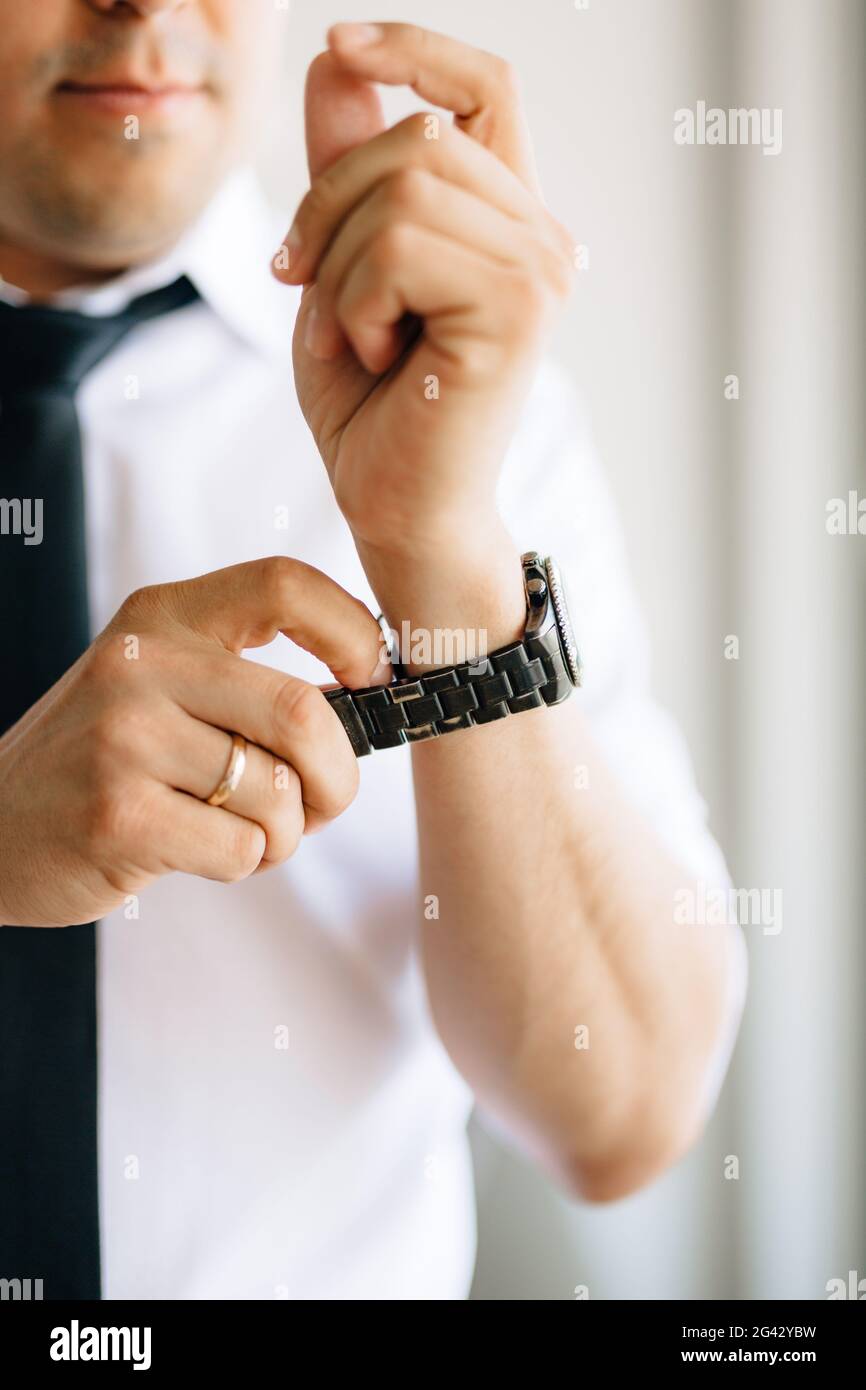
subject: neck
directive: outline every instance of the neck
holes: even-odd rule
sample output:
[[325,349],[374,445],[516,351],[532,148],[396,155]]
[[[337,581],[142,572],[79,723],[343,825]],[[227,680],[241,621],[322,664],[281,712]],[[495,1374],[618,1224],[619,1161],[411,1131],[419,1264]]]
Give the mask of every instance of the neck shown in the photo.
[[13,244],[0,237],[0,278],[23,291],[36,302],[47,299],[57,292],[73,286],[95,285],[107,281],[127,269],[126,265],[94,267],[64,261],[56,256]]

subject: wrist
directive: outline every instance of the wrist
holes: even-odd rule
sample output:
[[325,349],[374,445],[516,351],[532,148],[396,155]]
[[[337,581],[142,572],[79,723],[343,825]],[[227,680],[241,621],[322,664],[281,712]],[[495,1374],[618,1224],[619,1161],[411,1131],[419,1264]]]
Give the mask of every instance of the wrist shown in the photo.
[[355,542],[367,577],[397,642],[406,672],[415,675],[480,657],[522,637],[526,621],[526,605],[519,549],[497,519],[487,533],[474,532],[469,538],[454,532],[444,541],[420,540],[412,546],[383,550],[362,542]]

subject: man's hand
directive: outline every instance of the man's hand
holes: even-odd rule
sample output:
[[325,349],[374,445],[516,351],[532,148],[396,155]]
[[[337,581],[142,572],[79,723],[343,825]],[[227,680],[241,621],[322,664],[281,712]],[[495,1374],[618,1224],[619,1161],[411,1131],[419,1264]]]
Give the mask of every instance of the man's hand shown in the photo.
[[[405,604],[426,608],[423,571],[430,560],[428,589],[447,602],[442,586],[459,563],[469,578],[468,591],[479,594],[471,572],[501,574],[510,602],[508,623],[521,628],[524,612],[517,557],[503,538],[494,495],[500,466],[537,365],[554,309],[565,299],[573,279],[573,239],[547,210],[540,197],[514,73],[502,59],[410,25],[384,24],[369,44],[354,43],[355,25],[336,25],[329,33],[330,50],[313,61],[306,86],[306,127],[311,183],[285,243],[290,265],[278,255],[275,268],[282,279],[306,285],[294,340],[298,395],[377,596],[394,622]],[[455,123],[421,112],[387,130],[373,82],[410,85],[424,100],[455,112]],[[410,557],[415,568],[415,593],[404,592],[397,577]]]
[[[161,875],[178,870],[229,883],[291,857],[302,835],[340,814],[353,801],[358,785],[358,767],[341,724],[317,687],[241,657],[242,649],[268,644],[280,631],[324,661],[339,681],[358,686],[379,678],[380,630],[368,609],[323,574],[298,561],[279,557],[231,567],[187,582],[145,588],[131,595],[102,634],[57,684],[0,740],[0,923],[7,925],[66,925],[98,919]],[[205,805],[227,768],[233,732],[248,740],[246,769],[238,788],[221,808]]]
[[[572,241],[541,202],[512,72],[497,58],[411,26],[385,24],[368,45],[350,46],[350,25],[329,33],[330,52],[313,63],[307,87],[307,137],[312,186],[298,211],[287,278],[305,286],[295,343],[298,393],[374,591],[393,626],[409,619],[416,629],[486,627],[490,649],[519,637],[526,621],[518,553],[497,520],[494,485],[535,367],[550,318],[573,279]],[[601,1201],[626,1195],[671,1164],[694,1139],[707,1115],[709,1067],[731,1022],[731,972],[742,943],[732,930],[682,933],[670,906],[688,879],[623,797],[592,739],[579,700],[569,703],[412,746],[422,892],[435,891],[438,911],[419,931],[428,998],[442,1040],[486,1111],[575,1192]],[[422,114],[385,131],[374,82],[409,84],[424,100],[455,112],[455,124],[434,125]],[[592,1050],[575,1049],[577,1023],[593,1036]],[[586,789],[575,795],[573,768],[587,769]]]

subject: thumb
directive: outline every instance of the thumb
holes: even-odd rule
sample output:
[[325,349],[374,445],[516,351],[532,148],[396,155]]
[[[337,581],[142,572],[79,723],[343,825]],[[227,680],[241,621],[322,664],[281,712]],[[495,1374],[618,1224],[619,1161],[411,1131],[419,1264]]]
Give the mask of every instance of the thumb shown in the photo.
[[315,178],[345,153],[384,131],[386,125],[379,95],[374,85],[340,67],[331,52],[323,52],[314,59],[308,71],[305,89],[305,124],[308,165],[311,179]]
[[144,588],[129,597],[108,627],[133,632],[160,632],[175,626],[236,653],[270,644],[279,632],[326,664],[337,680],[354,688],[391,679],[382,659],[383,637],[378,622],[363,602],[355,598],[327,575],[302,561],[280,555],[244,562],[188,580]]

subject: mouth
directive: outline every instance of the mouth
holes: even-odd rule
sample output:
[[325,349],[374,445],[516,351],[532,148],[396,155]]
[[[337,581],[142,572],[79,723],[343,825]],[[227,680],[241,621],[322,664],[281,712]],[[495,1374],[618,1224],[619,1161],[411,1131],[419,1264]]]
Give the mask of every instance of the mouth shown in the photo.
[[83,81],[65,80],[55,88],[55,94],[65,102],[74,103],[77,107],[117,114],[131,114],[135,113],[162,114],[186,109],[207,95],[206,85],[179,81],[151,83],[120,75],[115,78]]

